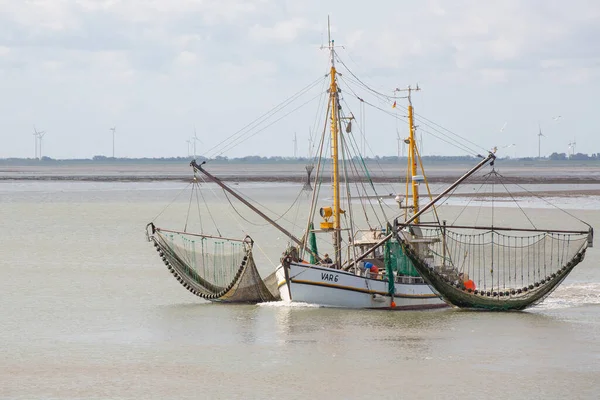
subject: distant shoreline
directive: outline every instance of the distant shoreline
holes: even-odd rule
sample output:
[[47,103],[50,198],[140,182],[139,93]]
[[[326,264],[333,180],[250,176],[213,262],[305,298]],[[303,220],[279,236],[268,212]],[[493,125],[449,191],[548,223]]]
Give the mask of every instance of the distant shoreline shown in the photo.
[[[115,158],[99,156],[93,158],[77,159],[55,159],[44,156],[42,160],[30,158],[0,158],[0,169],[10,167],[54,166],[58,167],[79,165],[86,166],[96,165],[101,166],[156,165],[170,165],[175,164],[188,165],[193,158],[187,157],[128,158]],[[304,165],[310,163],[316,163],[314,159],[303,157],[291,157],[275,156],[269,157],[251,156],[231,158],[219,157],[210,160],[200,156],[195,160],[199,163],[206,160],[209,164],[226,165],[254,165],[258,164],[271,165]],[[527,157],[520,158],[500,157],[496,161],[508,165],[600,165],[600,153],[591,156],[579,153],[571,158],[541,157],[543,158]],[[469,164],[481,159],[473,156],[423,156],[422,159],[425,165],[437,165],[446,164],[450,165]],[[360,160],[354,159],[358,162],[365,162],[369,164],[406,164],[408,158],[393,156],[376,156],[372,157],[365,157]],[[324,162],[329,163],[332,159],[324,159]]]
[[[85,182],[192,182],[192,176],[174,175],[165,176],[155,175],[150,176],[134,175],[42,175],[35,176],[31,175],[19,175],[3,176],[0,171],[0,182],[23,181],[50,181]],[[511,176],[504,179],[504,184],[600,184],[600,176]],[[255,175],[242,176],[218,175],[219,179],[225,182],[248,183],[304,183],[306,180],[305,176],[293,175]],[[405,183],[400,177],[384,176],[372,176],[370,180],[374,183]],[[459,176],[433,176],[428,178],[428,182],[434,184],[453,183]],[[469,183],[482,183],[486,180],[481,177],[469,178]],[[369,182],[366,177],[350,179],[350,182]],[[331,178],[327,176],[322,179],[322,183],[331,183]],[[313,178],[310,184],[314,184]]]
[[[193,171],[189,164],[189,159],[165,161],[153,160],[121,162],[117,160],[59,162],[45,160],[20,164],[16,163],[7,165],[0,162],[0,182],[24,181],[139,182],[190,182],[193,178]],[[600,163],[589,161],[554,161],[546,159],[531,161],[523,161],[498,159],[493,167],[495,171],[503,175],[504,183],[527,184],[600,184]],[[306,166],[308,162],[299,160],[275,162],[240,162],[211,160],[203,167],[212,174],[225,182],[304,183],[307,178]],[[406,161],[387,162],[380,160],[365,161],[368,172],[368,176],[361,167],[362,163],[357,166],[355,173],[349,176],[350,182],[401,183],[408,179]],[[475,165],[476,159],[462,159],[451,158],[430,160],[424,164],[428,182],[436,184],[450,184]],[[488,165],[476,176],[469,178],[468,182],[481,184],[486,178],[482,176],[493,168]],[[326,184],[331,182],[331,167],[327,162],[319,179]],[[316,171],[312,172],[311,183],[316,180]]]

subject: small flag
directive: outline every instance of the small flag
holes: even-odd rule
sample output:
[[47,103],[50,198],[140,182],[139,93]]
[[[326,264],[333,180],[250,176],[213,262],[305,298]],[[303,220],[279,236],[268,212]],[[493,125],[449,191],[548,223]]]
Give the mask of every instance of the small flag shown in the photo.
[[392,108],[396,108],[396,102],[395,100],[392,106]]

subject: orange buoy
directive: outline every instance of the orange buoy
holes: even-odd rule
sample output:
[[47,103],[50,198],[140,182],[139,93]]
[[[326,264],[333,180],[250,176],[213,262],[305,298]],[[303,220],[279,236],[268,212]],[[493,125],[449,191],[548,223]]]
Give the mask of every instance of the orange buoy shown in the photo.
[[467,289],[475,290],[476,286],[473,281],[473,280],[470,279],[464,282],[465,289],[469,290]]
[[396,304],[393,300],[390,305],[391,308],[395,308],[396,306]]

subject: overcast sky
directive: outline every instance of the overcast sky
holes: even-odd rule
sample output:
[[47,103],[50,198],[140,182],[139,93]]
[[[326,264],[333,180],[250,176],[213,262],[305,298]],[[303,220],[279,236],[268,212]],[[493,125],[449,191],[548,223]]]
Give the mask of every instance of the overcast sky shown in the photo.
[[[504,156],[537,156],[538,120],[546,137],[542,141],[542,155],[567,151],[569,142],[575,140],[577,152],[600,152],[600,2],[596,0],[511,0],[497,1],[463,0],[401,1],[397,0],[349,1],[217,0],[0,0],[0,157],[34,157],[33,125],[47,132],[43,140],[43,154],[55,158],[76,158],[112,154],[110,126],[116,125],[116,155],[130,157],[186,156],[188,140],[195,126],[202,143],[197,143],[199,155],[325,73],[328,61],[327,53],[319,49],[326,36],[327,15],[331,15],[333,37],[340,46],[339,56],[367,85],[389,94],[395,88],[417,83],[424,89],[412,99],[418,113],[486,148],[516,145],[502,150]],[[222,155],[293,155],[292,135],[297,131],[299,154],[306,154],[308,133],[318,101],[312,103]],[[395,126],[379,121],[381,114],[366,107],[364,124],[373,154],[396,155]],[[424,154],[466,154],[424,133]]]

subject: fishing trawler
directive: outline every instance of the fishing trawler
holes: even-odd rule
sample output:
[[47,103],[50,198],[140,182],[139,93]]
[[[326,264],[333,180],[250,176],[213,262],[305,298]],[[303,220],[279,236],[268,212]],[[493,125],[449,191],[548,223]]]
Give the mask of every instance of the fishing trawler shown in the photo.
[[[363,159],[356,155],[352,157],[352,123],[355,115],[344,113],[336,61],[343,63],[338,57],[333,40],[329,37],[326,48],[329,52],[330,65],[325,124],[319,146],[313,192],[303,235],[298,237],[207,170],[193,160],[190,164],[195,172],[213,182],[284,234],[291,242],[281,256],[281,263],[265,282],[261,282],[255,266],[252,270],[252,299],[260,299],[264,292],[266,297],[335,307],[377,309],[427,309],[452,306],[492,310],[520,310],[538,303],[551,293],[584,257],[586,249],[593,245],[593,229],[573,230],[504,227],[494,226],[493,211],[490,225],[461,225],[440,220],[436,207],[440,200],[453,194],[456,188],[487,166],[492,170],[485,175],[482,187],[497,181],[506,189],[502,175],[494,168],[496,147],[483,155],[473,153],[481,160],[434,198],[429,189],[415,138],[414,112],[411,99],[412,87],[406,89],[409,135],[405,141],[408,146],[407,205],[403,205],[403,197],[397,196],[400,214],[389,219],[367,171],[367,178],[378,202],[370,208],[380,207],[383,223],[377,226],[370,224],[365,205],[361,203],[366,222],[358,222],[358,216],[353,211],[356,199],[361,199],[359,184],[352,190],[348,172],[366,167]],[[198,271],[189,271],[189,263],[168,255],[169,243],[161,244],[156,238],[155,244],[168,265],[180,263],[177,273],[192,276]],[[332,196],[325,205],[319,196],[327,158],[331,159]],[[200,281],[203,290],[209,292],[208,297],[225,294],[243,274],[244,259],[229,285],[207,285]],[[429,200],[424,206],[420,204],[419,187],[422,183],[428,188]],[[317,210],[322,220],[314,227]],[[433,217],[431,222],[422,220],[426,215]],[[325,148],[331,149],[328,158]]]

